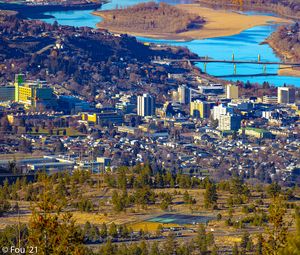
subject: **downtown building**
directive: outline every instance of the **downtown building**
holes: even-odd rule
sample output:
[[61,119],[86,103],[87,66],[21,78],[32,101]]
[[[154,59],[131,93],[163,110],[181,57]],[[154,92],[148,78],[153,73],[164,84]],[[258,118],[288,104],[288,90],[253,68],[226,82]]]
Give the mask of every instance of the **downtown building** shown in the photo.
[[212,110],[212,116],[214,120],[220,120],[220,116],[222,115],[226,115],[228,113],[233,114],[234,112],[234,108],[226,106],[222,104],[217,105],[219,106],[214,106]]
[[239,97],[239,87],[235,85],[231,84],[227,84],[229,85],[226,85],[226,98],[229,99],[238,99]]
[[224,131],[236,131],[240,129],[241,125],[241,116],[237,115],[233,115],[228,113],[225,115],[221,115],[219,119],[218,128],[219,130]]
[[178,100],[180,104],[189,104],[191,100],[191,89],[185,85],[182,85],[178,87]]
[[54,94],[53,88],[48,86],[45,81],[34,80],[34,81],[29,80],[25,80],[24,75],[20,74],[15,76],[14,86],[10,86],[0,87],[0,101],[13,101],[22,104],[27,108],[36,108],[40,106],[48,108],[52,108],[56,103],[56,98]]
[[209,118],[210,114],[210,106],[211,104],[207,102],[198,100],[197,100],[190,102],[190,115],[195,118],[200,118],[204,119],[205,118]]
[[155,115],[155,98],[152,96],[148,94],[144,94],[140,96],[138,96],[137,103],[137,114],[140,116],[151,116]]
[[295,103],[295,88],[291,87],[278,87],[277,94],[278,103],[281,104],[291,104]]

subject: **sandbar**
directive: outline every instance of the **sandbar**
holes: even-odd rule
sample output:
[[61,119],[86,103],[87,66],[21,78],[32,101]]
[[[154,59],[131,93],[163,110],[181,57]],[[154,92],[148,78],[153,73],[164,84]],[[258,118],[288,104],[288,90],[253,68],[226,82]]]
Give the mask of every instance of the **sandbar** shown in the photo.
[[[194,13],[204,18],[206,22],[201,29],[198,29],[187,31],[180,33],[156,33],[154,34],[145,32],[137,32],[124,29],[120,30],[113,28],[107,27],[103,27],[100,21],[97,25],[98,28],[106,29],[114,33],[123,33],[130,34],[134,36],[140,36],[152,38],[156,38],[174,40],[185,41],[197,39],[202,39],[220,37],[225,36],[229,36],[241,33],[243,31],[251,28],[257,26],[266,25],[272,23],[276,24],[283,23],[291,23],[287,19],[269,16],[257,15],[248,15],[232,11],[224,10],[217,10],[201,6],[197,4],[179,4],[175,6],[189,12]],[[92,13],[105,19],[105,12],[96,11]]]

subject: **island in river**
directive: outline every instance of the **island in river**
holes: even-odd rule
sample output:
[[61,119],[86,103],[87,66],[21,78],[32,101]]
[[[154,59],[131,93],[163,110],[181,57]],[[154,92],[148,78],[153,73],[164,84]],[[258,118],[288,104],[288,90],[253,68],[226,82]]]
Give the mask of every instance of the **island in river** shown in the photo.
[[[250,16],[240,13],[224,10],[216,10],[200,6],[196,4],[180,4],[175,7],[186,14],[186,17],[194,17],[187,21],[183,24],[186,29],[180,30],[169,29],[169,30],[164,29],[160,31],[153,29],[140,29],[140,27],[133,25],[132,20],[137,20],[137,18],[141,16],[142,9],[140,8],[129,7],[130,11],[116,9],[107,11],[96,11],[92,14],[102,17],[103,21],[97,24],[97,28],[107,29],[112,32],[117,33],[125,33],[133,35],[154,38],[160,38],[174,40],[187,40],[211,38],[238,34],[243,31],[252,27],[272,23],[276,24],[283,23],[288,23],[289,21],[285,19],[276,17],[258,15]],[[152,17],[153,21],[161,19],[161,12],[154,12]],[[123,17],[116,23],[116,18],[121,15]],[[204,22],[198,22],[203,19],[206,21]],[[195,20],[197,25],[193,25]],[[179,15],[177,19],[181,19]]]

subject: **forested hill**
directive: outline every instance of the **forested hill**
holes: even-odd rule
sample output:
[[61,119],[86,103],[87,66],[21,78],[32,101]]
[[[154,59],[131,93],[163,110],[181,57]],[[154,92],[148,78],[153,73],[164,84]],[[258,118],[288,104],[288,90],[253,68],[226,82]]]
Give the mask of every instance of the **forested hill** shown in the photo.
[[190,13],[173,6],[163,3],[147,2],[149,3],[143,3],[122,9],[118,9],[107,11],[99,11],[98,14],[104,17],[104,21],[100,23],[101,27],[108,28],[114,30],[129,30],[135,32],[144,32],[167,33],[179,33],[193,29],[200,28],[204,22],[203,18],[195,14]]
[[278,53],[286,56],[295,61],[300,61],[300,32],[299,23],[295,23],[295,24],[288,26],[281,26],[278,30],[274,32],[268,40],[269,42],[272,46],[273,47],[277,49]]
[[288,17],[298,19],[300,19],[300,0],[197,0],[198,2],[205,3],[211,5],[215,5],[226,6],[230,5],[231,7],[234,6],[245,8],[258,9],[267,11],[271,11],[278,14]]
[[[78,28],[67,26],[59,26],[57,23],[52,25],[39,21],[18,19],[15,15],[7,15],[1,14],[0,20],[0,84],[5,85],[8,81],[12,81],[15,74],[21,72],[27,72],[33,80],[35,78],[46,79],[51,84],[62,84],[70,91],[83,95],[93,95],[95,90],[103,89],[108,87],[112,90],[129,89],[136,89],[137,79],[141,79],[146,76],[147,71],[145,69],[151,65],[151,59],[157,56],[162,56],[174,58],[186,57],[190,54],[188,50],[181,48],[177,50],[153,50],[148,46],[141,43],[137,42],[136,38],[125,35],[114,35],[105,31],[82,27]],[[151,66],[153,73],[147,74],[149,79],[153,82],[167,76],[165,70],[156,71],[156,66]]]

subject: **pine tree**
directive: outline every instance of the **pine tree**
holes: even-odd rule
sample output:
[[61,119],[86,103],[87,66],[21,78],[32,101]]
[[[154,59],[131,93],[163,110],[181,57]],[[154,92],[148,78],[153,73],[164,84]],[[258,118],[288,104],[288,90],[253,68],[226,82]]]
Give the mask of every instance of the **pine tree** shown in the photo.
[[237,243],[235,243],[233,247],[232,254],[233,255],[239,255],[240,254]]
[[282,198],[278,197],[276,197],[273,201],[269,208],[269,221],[270,225],[266,230],[267,237],[265,239],[263,243],[263,254],[266,255],[275,255],[279,254],[279,250],[282,248],[286,246],[287,240],[288,228],[290,224],[285,222],[284,217],[286,213],[286,206],[283,202]]
[[208,182],[208,184],[206,186],[206,190],[204,196],[204,202],[205,208],[209,208],[211,206],[217,203],[218,196],[217,194],[216,185],[210,182]]
[[173,233],[170,233],[167,238],[165,242],[164,241],[163,254],[168,255],[173,255],[175,252],[177,248],[177,243],[176,241]]
[[263,248],[263,238],[262,234],[259,234],[257,240],[257,242],[255,250],[255,255],[262,255],[263,253],[262,254],[263,250],[262,252]]
[[114,222],[112,222],[109,227],[109,228],[108,232],[111,237],[113,238],[117,238],[118,236],[117,228]]
[[100,230],[100,237],[104,239],[107,238],[108,232],[107,231],[107,227],[105,223],[103,223]]
[[250,239],[250,236],[248,232],[244,232],[244,233],[241,240],[240,246],[245,252],[248,243]]
[[39,247],[39,254],[43,255],[50,254],[85,254],[85,249],[83,246],[83,238],[82,231],[76,226],[71,213],[63,213],[61,206],[54,190],[47,176],[43,175],[39,177],[42,184],[42,192],[38,198],[38,201],[33,208],[32,214],[29,225],[29,235],[28,239],[29,245]]
[[218,255],[218,247],[215,245],[214,245],[211,251],[211,255]]
[[281,186],[276,182],[274,182],[270,184],[267,188],[267,192],[273,199],[279,195],[281,191]]
[[300,213],[299,209],[297,210],[296,211],[296,233],[291,233],[288,239],[286,247],[285,247],[278,253],[281,255],[296,255],[300,254]]
[[202,224],[199,225],[197,236],[196,239],[196,243],[198,247],[200,255],[205,254],[206,254],[207,250],[208,250],[207,245],[208,247],[207,240],[206,231],[204,225]]

